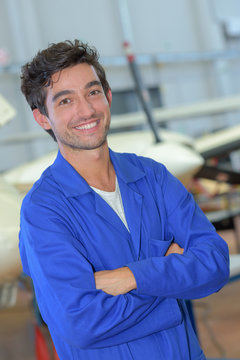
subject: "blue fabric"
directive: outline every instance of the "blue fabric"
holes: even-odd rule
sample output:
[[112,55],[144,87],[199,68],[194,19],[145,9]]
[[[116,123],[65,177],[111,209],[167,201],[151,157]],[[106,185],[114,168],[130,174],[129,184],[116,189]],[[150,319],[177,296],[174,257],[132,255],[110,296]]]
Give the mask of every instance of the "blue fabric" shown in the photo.
[[[53,165],[46,170],[24,199],[21,212],[20,251],[24,272],[32,277],[39,306],[43,319],[47,323],[58,353],[61,360],[72,359],[106,360],[159,359],[176,360],[205,359],[191,325],[183,299],[190,299],[202,297],[219,290],[228,280],[229,270],[228,248],[180,182],[169,173],[164,166],[151,160],[131,154],[120,154],[109,151],[117,176],[130,233],[110,206],[100,197],[59,153]],[[125,295],[111,296],[95,288],[93,271],[116,268],[128,265],[136,277],[137,289]],[[164,257],[166,251],[173,240],[186,250],[183,255],[174,254]]]

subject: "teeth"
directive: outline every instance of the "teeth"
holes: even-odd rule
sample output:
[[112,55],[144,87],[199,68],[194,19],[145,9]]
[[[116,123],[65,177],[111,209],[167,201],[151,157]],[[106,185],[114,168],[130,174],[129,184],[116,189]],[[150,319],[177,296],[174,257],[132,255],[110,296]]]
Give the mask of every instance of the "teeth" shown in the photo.
[[96,126],[97,125],[97,121],[95,122],[93,122],[89,124],[87,124],[80,126],[76,127],[76,129],[83,130],[91,129],[92,128]]

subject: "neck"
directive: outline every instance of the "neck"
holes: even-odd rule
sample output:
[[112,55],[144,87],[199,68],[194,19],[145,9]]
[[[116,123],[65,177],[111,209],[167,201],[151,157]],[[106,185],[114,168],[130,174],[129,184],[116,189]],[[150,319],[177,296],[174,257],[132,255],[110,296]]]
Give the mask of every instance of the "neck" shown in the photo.
[[63,149],[59,149],[62,155],[75,169],[87,182],[89,185],[104,191],[115,191],[115,173],[113,165],[110,158],[108,145],[107,142],[99,148],[91,150],[73,150],[73,149],[66,151]]

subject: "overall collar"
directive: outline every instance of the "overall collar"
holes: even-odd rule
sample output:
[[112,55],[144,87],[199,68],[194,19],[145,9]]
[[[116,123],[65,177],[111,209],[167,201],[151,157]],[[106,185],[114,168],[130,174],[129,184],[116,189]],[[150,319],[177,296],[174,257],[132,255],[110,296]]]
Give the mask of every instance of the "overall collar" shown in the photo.
[[[82,195],[92,191],[90,187],[83,177],[74,169],[70,163],[65,160],[59,150],[54,163],[50,167],[51,172],[55,180],[60,186],[62,190],[66,197],[72,197]],[[136,181],[145,176],[145,173],[129,161],[126,154],[117,153],[109,149],[110,157],[117,175],[120,178],[127,184]]]

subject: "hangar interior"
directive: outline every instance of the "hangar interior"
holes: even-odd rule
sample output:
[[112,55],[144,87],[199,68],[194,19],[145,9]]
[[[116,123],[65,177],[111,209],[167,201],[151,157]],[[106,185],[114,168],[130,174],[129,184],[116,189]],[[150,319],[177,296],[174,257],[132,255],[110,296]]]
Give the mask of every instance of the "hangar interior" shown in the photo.
[[[184,137],[184,141],[199,154],[207,166],[198,179],[188,178],[186,184],[221,235],[228,243],[231,255],[236,255],[233,259],[232,280],[218,293],[193,302],[195,321],[201,344],[209,359],[240,359],[240,317],[239,288],[240,266],[240,130],[240,11],[239,0],[141,0],[94,0],[90,2],[71,0],[0,0],[0,96],[0,105],[6,112],[0,110],[0,191],[11,200],[17,191],[18,205],[11,211],[2,206],[0,242],[1,249],[7,248],[8,235],[13,231],[15,251],[17,246],[18,214],[22,198],[40,170],[47,166],[48,157],[40,164],[41,158],[57,150],[56,144],[34,121],[32,113],[20,91],[20,68],[41,49],[46,48],[49,44],[65,40],[80,39],[97,48],[113,93],[111,133],[113,146],[118,142],[113,139],[123,132],[128,133],[122,142],[123,149],[135,132],[143,132],[149,129],[147,117],[136,90],[136,82],[129,66],[123,45],[127,40],[136,59],[136,67],[144,88],[148,91],[150,100],[149,104],[160,138],[164,138],[165,132]],[[32,290],[16,277],[10,281],[0,276],[0,358],[4,360],[17,359],[36,360],[34,335],[36,319],[32,304]],[[4,266],[5,253],[3,249],[0,265],[0,274]],[[169,169],[177,167],[176,151]],[[34,162],[30,170],[23,170],[26,163]],[[45,339],[51,349],[51,342],[44,328]],[[22,166],[23,173],[13,171]],[[154,136],[150,135],[149,143],[154,142]],[[13,262],[20,262],[14,254]],[[175,136],[170,142],[175,142]]]

